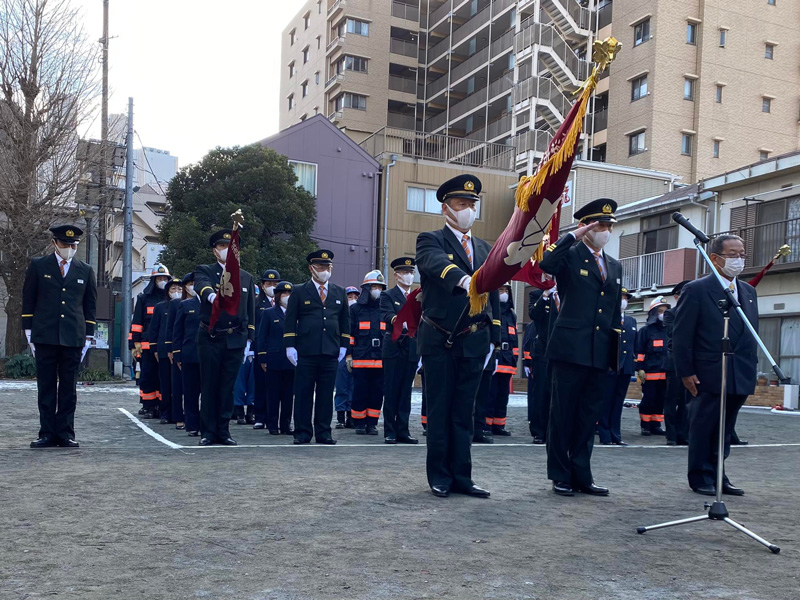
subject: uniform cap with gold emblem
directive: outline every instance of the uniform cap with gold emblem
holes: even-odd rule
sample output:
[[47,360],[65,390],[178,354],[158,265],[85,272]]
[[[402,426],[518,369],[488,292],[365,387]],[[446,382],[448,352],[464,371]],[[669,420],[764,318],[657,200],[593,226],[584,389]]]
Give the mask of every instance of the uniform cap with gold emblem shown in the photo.
[[334,254],[332,251],[325,249],[322,249],[309,253],[306,257],[307,262],[310,264],[322,264],[329,265],[333,263]]
[[280,281],[275,288],[275,294],[276,296],[282,293],[291,293],[293,289],[293,284],[287,281]]
[[393,260],[390,265],[393,270],[398,271],[413,271],[415,267],[416,263],[415,259],[411,257],[400,257]]
[[588,223],[597,221],[602,222],[616,223],[615,213],[617,209],[617,204],[614,200],[607,198],[599,198],[589,203],[574,213],[574,218],[578,220],[582,223]]
[[384,289],[388,288],[382,273],[378,270],[374,270],[367,273],[364,278],[362,286],[369,285],[381,285]]
[[280,282],[281,280],[280,275],[278,271],[273,269],[269,269],[263,272],[260,282]]
[[480,200],[480,194],[482,187],[481,181],[475,176],[468,174],[464,174],[453,178],[443,183],[438,189],[436,195],[438,201],[443,202],[452,198],[463,198],[471,200]]
[[215,245],[224,243],[226,244],[230,244],[232,237],[233,229],[222,229],[210,235],[209,242],[210,246],[213,248]]
[[72,225],[61,225],[50,228],[50,230],[56,240],[71,244],[79,243],[80,237],[83,233],[83,230]]
[[152,267],[151,273],[151,277],[162,277],[160,276],[172,277],[167,267],[163,265],[157,264]]
[[623,287],[622,286],[621,291],[622,296],[628,298],[626,299],[630,299],[633,298],[633,294],[626,289],[628,288]]

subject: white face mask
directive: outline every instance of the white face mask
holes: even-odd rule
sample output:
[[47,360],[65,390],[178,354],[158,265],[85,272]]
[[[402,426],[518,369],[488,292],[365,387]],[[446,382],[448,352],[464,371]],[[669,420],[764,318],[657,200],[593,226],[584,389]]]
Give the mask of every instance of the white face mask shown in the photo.
[[159,281],[156,281],[156,285],[158,289],[165,289],[166,287],[167,282],[163,280]]
[[170,294],[169,294],[171,299],[178,299],[182,298],[182,293],[178,291],[179,292],[170,292]]
[[348,299],[348,306],[351,306],[357,302],[357,299]]
[[288,302],[290,294],[283,294],[280,298],[280,305],[285,308],[288,307]]
[[275,297],[274,296],[274,292],[275,286],[264,286],[264,291],[267,296],[271,298]]
[[602,249],[608,242],[611,236],[611,232],[607,230],[602,231],[593,231],[587,232],[586,236],[592,245],[593,246],[598,249]]
[[397,281],[401,284],[407,287],[413,284],[414,277],[414,273],[397,273]]
[[72,259],[76,253],[76,249],[70,247],[64,248],[59,247],[54,244],[55,249],[59,256],[64,260],[68,261]]
[[499,297],[501,303],[505,303],[508,302],[509,296],[509,294],[507,293],[501,293],[500,292]]
[[194,287],[193,285],[187,285],[185,289],[186,289],[187,294],[191,296],[195,296]]
[[453,209],[449,206],[445,205],[448,214],[445,215],[446,220],[454,227],[461,230],[469,231],[474,223],[476,216],[476,210],[469,208],[465,208],[461,210],[457,211]]
[[324,284],[328,281],[331,275],[331,271],[317,271],[312,268],[314,278],[318,281]]
[[662,321],[662,323],[664,319],[664,315],[663,313],[659,313],[657,316],[658,321]]
[[629,302],[625,299],[622,299],[621,302],[621,310],[624,311],[626,310],[628,303]]
[[371,291],[370,289],[370,294],[371,298],[376,300],[380,297],[381,293],[381,290],[376,289],[372,289]]
[[735,278],[743,271],[745,264],[745,259],[741,257],[736,257],[734,258],[725,258],[725,265],[726,266],[722,267],[722,272],[731,279]]
[[225,263],[227,258],[228,248],[226,247],[221,249],[214,248],[214,252],[219,262],[223,263],[224,264]]

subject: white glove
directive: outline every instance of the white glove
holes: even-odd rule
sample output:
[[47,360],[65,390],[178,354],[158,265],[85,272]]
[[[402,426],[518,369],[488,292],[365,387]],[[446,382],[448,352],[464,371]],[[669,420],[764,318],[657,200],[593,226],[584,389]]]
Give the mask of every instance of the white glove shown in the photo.
[[94,344],[94,340],[90,339],[87,338],[81,354],[81,362],[82,362],[89,348],[91,348]]
[[422,360],[422,358],[420,358],[418,363],[416,371],[417,373],[421,370],[423,365]]
[[497,358],[495,361],[494,371],[493,369],[493,375],[497,373],[499,364],[499,360]]
[[340,348],[338,357],[337,362],[341,362],[341,360],[345,357],[347,350],[348,349],[343,347],[341,348]]
[[252,362],[252,357],[254,356],[254,352],[250,349],[251,347],[251,342],[252,341],[248,340],[244,351],[243,364],[248,360],[248,357]]
[[32,355],[35,359],[35,346],[31,341],[31,330],[27,328],[24,332]]
[[216,299],[217,294],[212,292],[208,297],[207,300],[211,303],[213,304],[215,297]]
[[483,368],[485,370],[494,352],[495,347],[493,343],[490,343],[490,348],[488,353],[486,356]]
[[408,330],[408,327],[407,322],[403,322],[403,330]]
[[525,366],[524,369],[524,371],[527,379],[531,377],[531,371],[529,367]]
[[297,366],[298,358],[297,350],[293,347],[286,348],[286,354],[287,358],[293,366]]
[[464,290],[469,291],[470,284],[471,280],[471,276],[466,276],[459,282],[458,286],[464,289]]

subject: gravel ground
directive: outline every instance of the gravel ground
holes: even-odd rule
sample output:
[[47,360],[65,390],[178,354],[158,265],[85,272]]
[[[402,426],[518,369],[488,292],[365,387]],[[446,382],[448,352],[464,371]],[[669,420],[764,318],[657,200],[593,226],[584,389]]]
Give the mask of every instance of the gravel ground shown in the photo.
[[[0,451],[0,599],[217,598],[256,599],[466,598],[599,599],[732,599],[797,600],[800,553],[797,464],[800,457],[800,418],[755,410],[742,411],[737,430],[752,445],[734,449],[727,468],[733,483],[747,490],[743,498],[725,498],[732,517],[783,548],[777,556],[723,523],[705,522],[637,535],[635,526],[702,514],[704,498],[691,493],[685,481],[686,448],[663,446],[663,438],[639,437],[636,409],[624,410],[623,435],[632,447],[596,447],[593,465],[597,482],[612,489],[608,498],[554,496],[545,478],[545,448],[530,445],[520,396],[511,404],[509,429],[515,434],[496,445],[473,448],[474,480],[492,491],[492,499],[434,498],[426,489],[423,446],[384,446],[381,438],[356,436],[352,431],[334,431],[338,446],[292,446],[290,438],[231,424],[240,448],[202,448],[174,427],[147,421],[152,430],[181,447],[174,450],[146,433],[118,409],[138,410],[134,387],[98,386],[80,389],[76,428],[80,450],[32,450],[27,447],[38,429],[34,386],[0,382],[0,399],[5,413]],[[418,417],[412,417],[414,434],[421,436]]]

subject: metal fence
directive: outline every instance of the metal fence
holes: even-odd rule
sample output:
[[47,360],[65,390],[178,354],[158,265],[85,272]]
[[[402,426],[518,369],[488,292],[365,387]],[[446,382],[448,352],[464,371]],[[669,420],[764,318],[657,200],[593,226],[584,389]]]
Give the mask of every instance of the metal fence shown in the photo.
[[633,290],[643,288],[648,288],[654,285],[659,286],[663,285],[664,269],[664,258],[667,251],[662,251],[654,253],[647,254],[621,259],[619,260],[622,270],[622,285],[628,289]]
[[419,20],[419,12],[416,6],[406,4],[401,2],[393,1],[392,4],[392,16],[408,20],[415,21],[415,22]]
[[417,43],[390,37],[390,52],[401,55],[416,58],[417,56]]

